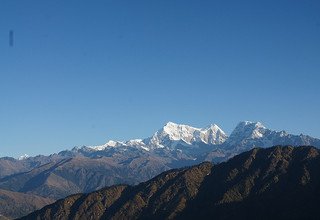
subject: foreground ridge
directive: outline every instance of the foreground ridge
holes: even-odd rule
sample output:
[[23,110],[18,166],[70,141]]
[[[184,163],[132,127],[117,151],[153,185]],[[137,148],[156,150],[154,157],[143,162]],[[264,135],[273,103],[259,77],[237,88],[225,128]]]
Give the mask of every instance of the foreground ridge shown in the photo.
[[123,185],[117,185],[105,188],[89,194],[78,194],[70,196],[20,219],[162,219],[265,219],[318,219],[320,212],[319,206],[320,202],[320,163],[319,150],[313,147],[303,146],[299,147],[283,146],[276,146],[268,149],[255,148],[232,158],[228,161],[217,165],[207,162],[195,166],[167,171],[148,181],[135,186]]

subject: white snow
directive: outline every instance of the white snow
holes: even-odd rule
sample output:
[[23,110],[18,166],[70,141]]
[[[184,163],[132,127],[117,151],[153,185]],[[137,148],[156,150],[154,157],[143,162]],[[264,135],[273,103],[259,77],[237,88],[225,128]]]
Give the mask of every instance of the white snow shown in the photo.
[[150,149],[149,148],[144,146],[140,146],[143,150],[150,151]]
[[[196,150],[204,144],[209,145],[217,145],[217,147],[227,148],[232,147],[235,149],[246,147],[250,148],[255,146],[264,147],[272,146],[276,144],[281,144],[284,138],[285,138],[291,135],[284,131],[274,131],[267,128],[260,122],[243,121],[238,124],[229,137],[224,132],[218,125],[212,124],[204,128],[198,128],[183,124],[178,124],[171,122],[169,122],[156,132],[151,137],[144,139],[134,139],[122,142],[123,141],[115,141],[111,140],[102,145],[83,147],[82,149],[89,151],[102,151],[109,148],[122,147],[124,151],[127,149],[134,148],[148,151],[160,148],[165,148],[171,150],[175,150],[182,152],[185,150]],[[19,159],[24,159],[28,157],[28,155],[20,156]]]
[[227,136],[217,125],[213,124],[205,128],[197,128],[190,126],[182,124],[177,124],[172,122],[168,122],[163,128],[159,130],[150,138],[147,140],[146,138],[146,143],[156,147],[160,145],[165,145],[171,148],[175,148],[176,144],[183,144],[191,145],[196,142],[201,142],[207,144],[222,144],[226,140]]
[[169,147],[167,148],[175,148],[177,145],[188,146],[201,142],[207,144],[213,144],[211,145],[222,144],[226,140],[227,136],[216,124],[213,124],[204,128],[197,128],[187,125],[181,124],[177,124],[172,122],[168,122],[164,127],[156,132],[152,137],[144,139],[134,139],[123,142],[110,140],[106,144],[102,145],[92,146],[88,146],[89,149],[95,151],[101,151],[111,147],[119,147],[124,146],[140,148],[148,151],[152,149]]
[[88,148],[95,151],[100,151],[104,150],[109,147],[114,147],[123,146],[124,144],[123,142],[110,140],[105,144],[103,145],[91,146],[87,146],[87,148]]
[[29,155],[25,154],[20,156],[19,155],[18,160],[23,160],[29,158]]

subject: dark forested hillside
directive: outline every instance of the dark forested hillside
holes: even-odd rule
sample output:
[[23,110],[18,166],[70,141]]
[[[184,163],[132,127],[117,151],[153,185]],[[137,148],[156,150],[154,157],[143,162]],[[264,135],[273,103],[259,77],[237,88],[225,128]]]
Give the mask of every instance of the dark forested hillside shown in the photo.
[[319,150],[312,147],[289,147],[274,147],[266,149],[257,148],[234,157],[228,161],[214,166],[209,162],[188,168],[167,171],[148,181],[135,186],[121,185],[112,186],[89,194],[79,194],[68,197],[31,214],[21,219],[162,219],[295,219],[319,219],[320,213],[320,163]]

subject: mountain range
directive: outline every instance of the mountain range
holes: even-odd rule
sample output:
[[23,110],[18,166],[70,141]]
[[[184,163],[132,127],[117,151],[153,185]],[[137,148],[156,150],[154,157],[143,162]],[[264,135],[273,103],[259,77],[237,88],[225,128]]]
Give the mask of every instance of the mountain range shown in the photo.
[[[214,124],[204,128],[196,128],[186,125],[177,124],[170,122],[156,132],[149,138],[124,141],[108,141],[105,145],[77,147],[47,156],[24,157],[17,159],[6,157],[0,159],[0,189],[43,198],[47,198],[51,201],[63,198],[69,195],[77,193],[88,193],[110,185],[125,184],[135,185],[148,180],[161,173],[168,170],[198,164],[204,161],[219,163],[225,161],[242,152],[247,151],[255,147],[268,147],[278,145],[290,145],[294,146],[311,145],[320,148],[320,140],[306,135],[295,135],[282,131],[274,131],[267,128],[258,122],[250,122],[246,121],[239,123],[229,137],[221,128]],[[0,210],[0,214],[10,217],[14,216]]]
[[149,219],[271,219],[319,219],[320,213],[319,205],[320,201],[320,151],[313,147],[276,146],[268,149],[256,148],[234,157],[228,161],[215,165],[209,162],[205,162],[189,168],[183,168],[167,171],[146,182],[141,183],[135,186],[125,185],[117,185],[109,187],[87,194],[77,194],[58,201],[22,218],[23,220],[33,219]]
[[302,145],[320,145],[320,140],[303,134],[297,135],[289,134],[285,131],[274,131],[265,127],[261,122],[255,122],[245,121],[239,123],[229,136],[216,124],[212,124],[204,128],[196,128],[191,126],[169,122],[162,128],[149,138],[131,140],[123,142],[119,141],[110,141],[103,145],[83,147],[80,149],[77,148],[73,150],[102,151],[114,147],[133,147],[147,151],[164,148],[171,150],[187,151],[188,147],[196,148],[206,145],[224,150],[243,151],[248,150],[254,147],[267,147],[279,144]]

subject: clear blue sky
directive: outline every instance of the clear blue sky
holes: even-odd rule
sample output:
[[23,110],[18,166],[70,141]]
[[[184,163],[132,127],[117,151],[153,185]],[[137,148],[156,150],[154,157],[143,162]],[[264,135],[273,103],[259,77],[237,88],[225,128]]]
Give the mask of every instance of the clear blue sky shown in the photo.
[[[25,153],[31,155],[52,153],[75,146],[102,144],[110,139],[123,140],[147,137],[168,121],[189,124],[200,128],[214,122],[229,134],[239,121],[245,120],[260,121],[272,129],[280,130],[284,129],[296,134],[304,133],[320,138],[320,0],[310,0],[215,1],[183,0],[108,1],[60,0],[1,0],[0,5],[0,156],[18,156]],[[9,30],[14,30],[14,46],[10,47],[8,42]]]

